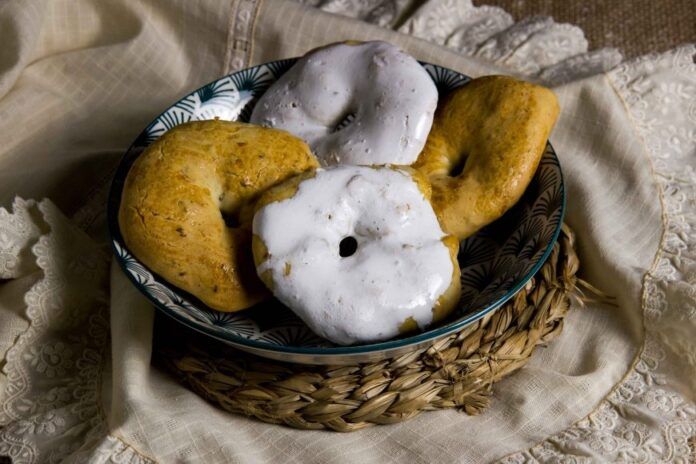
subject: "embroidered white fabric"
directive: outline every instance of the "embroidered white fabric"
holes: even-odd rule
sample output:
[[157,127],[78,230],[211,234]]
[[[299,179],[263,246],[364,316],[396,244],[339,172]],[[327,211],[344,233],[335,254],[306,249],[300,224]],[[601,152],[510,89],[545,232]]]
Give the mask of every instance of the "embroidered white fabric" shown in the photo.
[[137,462],[138,455],[121,442],[112,438],[104,441],[108,429],[102,405],[102,372],[109,354],[108,289],[109,257],[99,246],[69,220],[48,200],[37,202],[18,199],[14,202],[12,213],[0,208],[0,279],[12,278],[32,269],[27,263],[30,255],[43,274],[24,296],[29,327],[6,354],[4,370],[7,376],[7,384],[0,398],[0,456],[10,456],[15,463],[30,462],[114,462]]
[[[662,55],[650,56],[620,65],[607,74],[607,78],[624,103],[651,160],[653,173],[660,190],[664,232],[653,266],[644,276],[642,301],[645,338],[634,365],[592,413],[575,424],[531,448],[503,458],[503,462],[691,462],[696,451],[696,339],[696,153],[696,46],[686,46]],[[103,407],[109,402],[109,253],[75,225],[76,221],[86,229],[98,223],[104,199],[99,196],[71,222],[49,201],[15,200],[12,212],[0,208],[0,279],[16,280],[36,275],[24,297],[29,328],[20,334],[0,364],[5,378],[0,390],[0,456],[10,456],[15,463],[52,462],[140,463],[154,461],[112,433]],[[412,13],[413,1],[341,0],[326,2],[312,1],[321,8],[369,20],[449,47],[463,54],[495,61],[521,74],[552,83],[566,82],[608,69],[621,59],[616,51],[604,50],[589,53],[581,30],[536,17],[513,25],[511,17],[497,7],[474,7],[469,1],[428,1]],[[240,6],[238,11],[241,36],[254,24],[250,7]],[[232,54],[234,64],[243,59]]]
[[622,61],[622,55],[617,49],[608,48],[588,52],[588,43],[581,29],[569,24],[560,24],[548,17],[531,17],[515,23],[511,16],[501,8],[487,5],[474,6],[471,0],[429,0],[411,12],[416,2],[412,0],[298,0],[325,11],[363,20],[380,26],[394,28],[400,32],[448,47],[465,56],[479,57],[503,66],[512,71],[528,78],[535,78],[549,85],[557,85],[609,70]]

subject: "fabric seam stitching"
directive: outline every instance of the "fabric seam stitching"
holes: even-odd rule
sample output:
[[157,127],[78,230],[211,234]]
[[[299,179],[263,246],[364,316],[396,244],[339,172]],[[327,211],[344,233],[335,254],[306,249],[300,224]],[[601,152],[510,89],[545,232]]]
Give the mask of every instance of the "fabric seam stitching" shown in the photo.
[[226,44],[223,64],[222,71],[221,75],[225,75],[229,73],[232,49],[232,39],[234,28],[234,24],[236,20],[236,14],[239,4],[239,0],[231,0],[230,17],[228,21],[228,28],[226,38]]
[[258,0],[258,1],[254,10],[254,17],[251,24],[249,36],[249,48],[247,52],[246,61],[246,67],[250,66],[250,64],[253,58],[253,54],[255,39],[256,26],[260,15],[259,13],[263,3],[263,0]]

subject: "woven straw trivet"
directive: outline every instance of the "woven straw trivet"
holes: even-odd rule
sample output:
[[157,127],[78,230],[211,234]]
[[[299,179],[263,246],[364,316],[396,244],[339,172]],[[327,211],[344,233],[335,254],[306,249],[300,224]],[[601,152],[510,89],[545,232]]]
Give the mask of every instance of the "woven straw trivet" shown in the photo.
[[523,366],[537,346],[548,342],[559,334],[572,297],[580,292],[577,286],[584,283],[576,278],[579,262],[575,250],[573,233],[565,224],[559,239],[547,261],[533,279],[503,307],[459,332],[436,342],[429,349],[378,362],[351,366],[307,366],[266,360],[189,334],[177,333],[177,327],[168,327],[165,335],[158,336],[156,361],[164,364],[186,385],[205,398],[228,411],[254,417],[263,421],[304,429],[328,429],[343,432],[353,431],[377,424],[387,424],[407,420],[427,410],[456,408],[468,414],[477,414],[488,406],[493,383]]

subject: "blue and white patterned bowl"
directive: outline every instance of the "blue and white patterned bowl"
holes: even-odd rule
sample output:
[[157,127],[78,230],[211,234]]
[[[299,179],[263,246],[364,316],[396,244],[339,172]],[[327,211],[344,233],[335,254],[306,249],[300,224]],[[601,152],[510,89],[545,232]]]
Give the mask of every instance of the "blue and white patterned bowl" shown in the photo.
[[[297,60],[287,59],[249,68],[221,78],[187,95],[161,114],[138,136],[121,161],[112,184],[108,206],[109,226],[115,255],[127,276],[161,311],[193,329],[246,351],[277,360],[299,363],[324,364],[339,364],[374,361],[426,348],[439,339],[459,330],[498,308],[515,294],[539,269],[550,253],[560,231],[565,205],[565,194],[561,170],[553,148],[548,144],[536,174],[522,199],[500,219],[461,243],[458,259],[461,267],[462,293],[458,309],[446,319],[424,332],[375,344],[341,347],[318,337],[288,309],[275,300],[260,305],[274,308],[253,308],[235,313],[222,313],[209,308],[191,295],[175,287],[151,271],[129,252],[120,233],[117,217],[125,178],[133,162],[148,145],[172,127],[188,121],[218,118],[222,119],[247,121],[258,97]],[[441,97],[453,89],[466,84],[470,78],[452,70],[428,63],[421,63],[436,84]]]

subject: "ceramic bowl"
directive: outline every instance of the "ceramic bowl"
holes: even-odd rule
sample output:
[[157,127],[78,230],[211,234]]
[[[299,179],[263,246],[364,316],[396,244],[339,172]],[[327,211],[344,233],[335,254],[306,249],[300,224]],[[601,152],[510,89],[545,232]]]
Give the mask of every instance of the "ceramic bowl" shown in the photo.
[[[258,97],[297,60],[288,59],[264,64],[239,71],[218,79],[183,97],[166,110],[142,131],[122,159],[113,180],[108,205],[108,218],[113,250],[122,269],[137,288],[162,312],[192,329],[251,353],[281,361],[316,364],[338,364],[371,362],[426,348],[441,338],[459,330],[497,309],[527,283],[547,259],[560,232],[565,204],[565,195],[561,169],[552,146],[548,144],[535,176],[520,201],[500,219],[461,243],[458,259],[461,270],[462,291],[458,307],[448,318],[425,331],[379,343],[351,346],[337,346],[317,336],[286,307],[274,300],[240,312],[222,313],[209,308],[193,296],[172,285],[143,265],[128,249],[120,232],[117,219],[123,185],[130,167],[145,147],[174,126],[188,121],[218,118],[226,120],[247,121]],[[471,78],[449,69],[428,63],[421,63],[436,84],[441,98],[454,89],[467,83]]]

